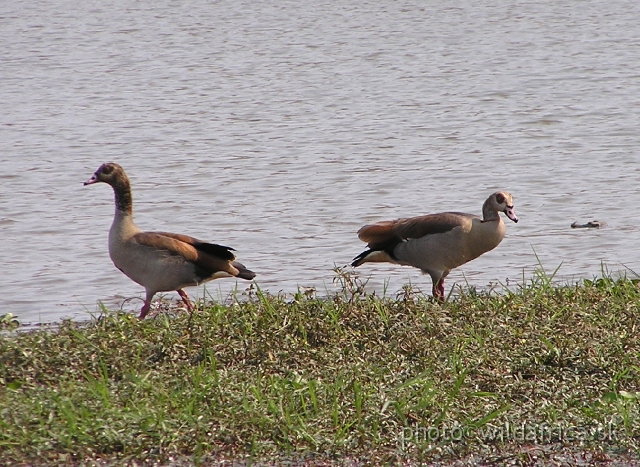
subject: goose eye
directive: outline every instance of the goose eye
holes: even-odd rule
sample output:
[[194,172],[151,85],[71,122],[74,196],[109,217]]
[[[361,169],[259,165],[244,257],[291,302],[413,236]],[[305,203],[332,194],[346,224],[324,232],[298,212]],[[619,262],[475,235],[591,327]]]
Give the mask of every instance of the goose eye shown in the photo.
[[496,200],[498,204],[500,204],[504,203],[505,199],[505,197],[502,193],[498,193],[496,196]]
[[107,175],[112,173],[114,169],[115,168],[111,165],[104,165],[101,171],[103,173]]

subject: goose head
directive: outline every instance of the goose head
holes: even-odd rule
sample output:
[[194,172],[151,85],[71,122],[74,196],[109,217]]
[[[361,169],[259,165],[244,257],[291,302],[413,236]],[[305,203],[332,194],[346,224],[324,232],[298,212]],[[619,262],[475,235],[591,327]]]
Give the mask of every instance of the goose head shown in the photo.
[[502,212],[511,220],[516,223],[518,222],[513,203],[513,199],[511,193],[500,191],[499,192],[493,193],[485,202],[483,206],[483,214],[484,220],[492,220],[498,218],[498,213]]
[[122,183],[123,180],[129,181],[124,170],[121,166],[115,163],[110,162],[102,164],[92,176],[91,178],[84,183],[85,187],[87,185],[103,182],[115,187]]
[[102,182],[109,184],[114,190],[116,207],[119,211],[130,214],[132,213],[132,197],[130,183],[125,171],[119,164],[111,162],[102,164],[89,180],[83,183],[85,186]]

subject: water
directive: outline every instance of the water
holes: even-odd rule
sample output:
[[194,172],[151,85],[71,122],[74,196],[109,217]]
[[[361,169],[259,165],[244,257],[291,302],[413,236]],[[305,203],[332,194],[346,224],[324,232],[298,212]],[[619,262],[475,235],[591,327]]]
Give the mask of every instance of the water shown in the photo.
[[[2,313],[10,312],[26,323],[49,322],[65,317],[84,319],[98,310],[98,302],[138,311],[142,300],[122,301],[129,297],[143,297],[143,290],[113,267],[107,254],[107,234],[113,215],[112,193],[108,185],[81,186],[103,161],[116,161],[125,167],[133,183],[135,220],[142,229],[180,232],[237,248],[239,259],[258,274],[258,285],[270,292],[293,292],[300,286],[333,290],[334,265],[343,266],[364,249],[354,233],[367,222],[449,210],[480,213],[481,203],[496,188],[512,191],[520,224],[509,223],[507,237],[496,250],[452,272],[447,285],[468,283],[478,287],[530,277],[538,262],[565,278],[594,277],[603,271],[640,271],[640,194],[637,189],[640,136],[640,5],[632,1],[392,2],[388,4],[339,2],[160,1],[149,4],[121,1],[59,1],[0,4],[0,225]],[[371,288],[394,293],[408,282],[430,292],[430,279],[413,269],[389,265],[366,265],[358,269]],[[209,294],[223,299],[237,284],[232,280],[218,280],[206,286]],[[571,222],[607,221],[605,229],[570,229]],[[202,296],[203,288],[191,289],[191,296]]]

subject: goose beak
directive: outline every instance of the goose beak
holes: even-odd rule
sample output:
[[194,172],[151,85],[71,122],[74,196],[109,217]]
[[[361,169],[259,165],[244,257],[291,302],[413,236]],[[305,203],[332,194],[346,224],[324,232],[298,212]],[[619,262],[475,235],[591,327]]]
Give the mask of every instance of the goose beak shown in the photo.
[[92,184],[98,183],[99,181],[96,176],[95,173],[90,179],[85,182],[84,182],[83,186],[86,186]]
[[512,206],[507,206],[503,212],[504,212],[507,217],[515,223],[519,222],[518,221],[518,219],[515,213],[514,207]]

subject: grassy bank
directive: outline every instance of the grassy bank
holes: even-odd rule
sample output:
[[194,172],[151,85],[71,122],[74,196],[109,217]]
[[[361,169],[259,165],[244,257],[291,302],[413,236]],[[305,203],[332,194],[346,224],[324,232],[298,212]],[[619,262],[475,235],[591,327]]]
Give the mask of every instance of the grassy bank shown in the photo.
[[88,324],[65,323],[54,332],[45,330],[0,336],[0,462],[82,463],[89,459],[167,463],[173,458],[208,464],[225,459],[279,459],[342,463],[345,458],[374,464],[457,459],[472,455],[485,461],[510,459],[521,462],[548,455],[547,446],[607,459],[631,455],[640,448],[640,314],[640,292],[634,281],[608,278],[555,288],[542,273],[527,284],[499,294],[478,294],[468,290],[443,305],[408,289],[393,299],[367,294],[352,276],[341,274],[342,292],[320,299],[312,290],[283,298],[252,290],[231,306],[214,304],[192,314],[167,311],[140,323],[134,315],[108,312]]

